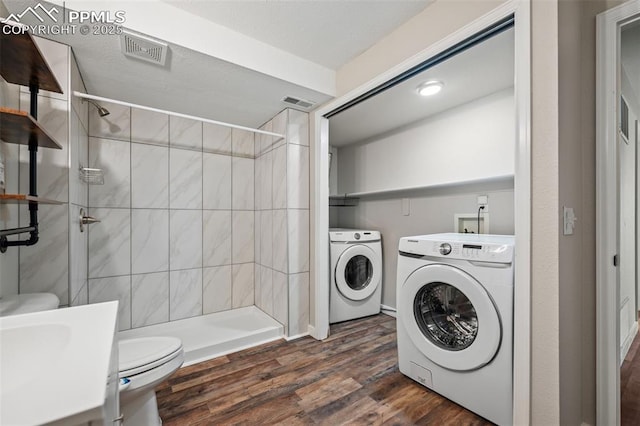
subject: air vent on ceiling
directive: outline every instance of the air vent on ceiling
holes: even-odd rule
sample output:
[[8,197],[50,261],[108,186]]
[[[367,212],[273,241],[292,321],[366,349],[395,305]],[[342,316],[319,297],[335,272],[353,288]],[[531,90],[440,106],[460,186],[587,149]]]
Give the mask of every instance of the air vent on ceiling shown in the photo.
[[127,56],[132,57],[153,63],[159,65],[164,66],[166,62],[168,46],[166,43],[138,34],[137,34],[124,30],[121,36],[121,48],[123,53]]
[[296,107],[307,109],[311,107],[315,104],[315,102],[294,97],[288,96],[284,98],[283,97],[282,101],[293,106],[298,106]]

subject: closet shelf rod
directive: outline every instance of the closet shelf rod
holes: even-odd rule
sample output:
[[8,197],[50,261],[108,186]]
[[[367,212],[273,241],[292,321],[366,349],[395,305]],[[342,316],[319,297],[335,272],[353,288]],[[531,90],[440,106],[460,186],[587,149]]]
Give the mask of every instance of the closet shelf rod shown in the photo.
[[98,101],[102,101],[111,103],[145,110],[169,115],[189,119],[210,123],[252,132],[280,138],[284,138],[285,135],[238,125],[190,115],[159,109],[131,103],[83,93],[74,90],[73,95],[80,98],[88,99]]

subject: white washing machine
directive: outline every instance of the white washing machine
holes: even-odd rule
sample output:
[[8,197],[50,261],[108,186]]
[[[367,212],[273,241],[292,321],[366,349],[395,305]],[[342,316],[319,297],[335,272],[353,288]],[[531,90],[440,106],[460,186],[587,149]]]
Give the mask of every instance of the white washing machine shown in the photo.
[[487,419],[500,425],[512,424],[513,328],[514,236],[464,234],[435,234],[400,239],[397,272],[397,329],[399,368],[401,372],[425,386]]
[[381,237],[379,231],[342,229],[329,229],[331,278],[330,287],[330,323],[340,322],[372,315],[379,313],[381,309],[382,277],[382,252]]

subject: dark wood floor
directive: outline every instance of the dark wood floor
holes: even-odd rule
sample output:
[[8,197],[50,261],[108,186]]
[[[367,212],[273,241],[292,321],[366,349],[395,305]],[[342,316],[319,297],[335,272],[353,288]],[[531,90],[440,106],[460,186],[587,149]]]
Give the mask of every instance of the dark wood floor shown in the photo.
[[621,367],[621,375],[620,379],[621,389],[621,426],[640,425],[640,334],[638,334],[634,340],[626,357]]
[[164,425],[275,424],[297,425],[318,424],[332,425],[349,424],[383,424],[398,425],[421,424],[454,425],[489,425],[492,424],[452,402],[432,392],[399,373],[397,365],[395,318],[382,315],[332,325],[330,337],[321,343],[307,336],[291,342],[278,341],[183,368],[157,388],[158,406]]

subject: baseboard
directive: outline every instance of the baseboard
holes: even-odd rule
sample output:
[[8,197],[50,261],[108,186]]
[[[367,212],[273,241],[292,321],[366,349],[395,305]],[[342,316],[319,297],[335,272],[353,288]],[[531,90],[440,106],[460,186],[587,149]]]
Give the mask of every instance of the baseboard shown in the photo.
[[307,336],[308,336],[311,334],[308,332],[304,333],[302,333],[297,335],[291,336],[284,336],[284,338],[287,342],[290,341],[294,340]]
[[636,320],[633,324],[625,340],[621,346],[620,351],[620,366],[624,361],[632,343],[638,332],[638,323]]
[[395,318],[397,317],[397,313],[396,309],[386,305],[382,304],[381,305],[381,312],[384,314],[391,316]]

